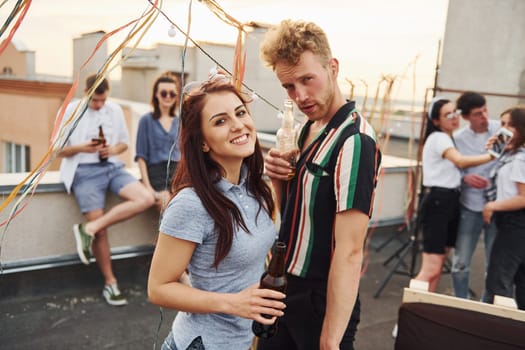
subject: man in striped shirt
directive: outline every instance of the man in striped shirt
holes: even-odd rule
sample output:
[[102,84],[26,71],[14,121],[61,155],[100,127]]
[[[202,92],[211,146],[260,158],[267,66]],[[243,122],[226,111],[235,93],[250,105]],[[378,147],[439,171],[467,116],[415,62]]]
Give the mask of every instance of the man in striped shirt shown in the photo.
[[261,46],[261,58],[276,74],[289,97],[308,118],[301,128],[298,140],[300,155],[296,163],[295,176],[290,179],[289,174],[293,172],[287,156],[272,148],[265,159],[266,174],[270,177],[280,206],[281,224],[279,239],[288,244],[286,259],[288,283],[285,314],[280,320],[277,334],[268,340],[259,340],[258,350],[352,349],[360,312],[358,293],[364,241],[372,208],[374,193],[381,156],[373,129],[358,112],[353,101],[345,101],[337,82],[339,63],[332,55],[325,33],[315,23],[286,20],[269,30]]

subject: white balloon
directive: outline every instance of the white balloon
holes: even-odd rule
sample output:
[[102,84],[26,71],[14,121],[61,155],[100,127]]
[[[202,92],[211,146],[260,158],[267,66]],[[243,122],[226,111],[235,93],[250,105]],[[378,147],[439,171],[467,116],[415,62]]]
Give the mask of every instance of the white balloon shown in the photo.
[[168,36],[171,37],[175,37],[177,32],[175,27],[173,25],[169,28],[168,32]]

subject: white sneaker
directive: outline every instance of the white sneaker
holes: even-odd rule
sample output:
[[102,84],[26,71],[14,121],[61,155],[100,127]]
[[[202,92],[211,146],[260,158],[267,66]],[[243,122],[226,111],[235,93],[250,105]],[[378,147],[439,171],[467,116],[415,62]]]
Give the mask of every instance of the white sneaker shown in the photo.
[[127,301],[121,293],[116,283],[114,283],[109,285],[105,285],[102,294],[108,304],[114,306],[121,306],[126,305],[129,303]]
[[398,330],[398,324],[396,323],[392,331],[392,336],[394,339],[397,338]]

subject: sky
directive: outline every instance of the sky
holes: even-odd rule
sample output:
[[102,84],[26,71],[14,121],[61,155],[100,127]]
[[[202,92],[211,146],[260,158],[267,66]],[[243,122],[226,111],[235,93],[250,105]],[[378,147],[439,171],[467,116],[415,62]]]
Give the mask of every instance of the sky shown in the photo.
[[[368,95],[373,97],[378,82],[385,75],[396,77],[393,94],[393,98],[422,100],[425,88],[432,87],[437,55],[438,42],[444,37],[448,0],[297,0],[215,0],[230,15],[241,22],[253,21],[274,24],[285,18],[312,20],[325,30],[331,43],[333,54],[340,62],[340,80],[343,91],[349,91],[348,78],[356,85],[355,94],[364,94],[368,85]],[[66,76],[72,76],[72,40],[84,33],[102,30],[109,32],[140,16],[149,5],[148,0],[41,0],[33,2],[14,39],[24,44],[27,49],[36,51],[36,73]],[[167,16],[180,27],[186,29],[190,3],[192,16],[190,36],[195,40],[230,43],[235,43],[237,31],[222,22],[200,1],[180,0],[163,0],[162,9]],[[147,48],[159,43],[182,43],[184,38],[179,32],[174,38],[168,35],[170,23],[161,15],[139,43],[139,47]],[[16,1],[8,0],[0,9],[0,23],[3,24]],[[108,40],[109,50],[116,48],[124,37],[116,35]]]

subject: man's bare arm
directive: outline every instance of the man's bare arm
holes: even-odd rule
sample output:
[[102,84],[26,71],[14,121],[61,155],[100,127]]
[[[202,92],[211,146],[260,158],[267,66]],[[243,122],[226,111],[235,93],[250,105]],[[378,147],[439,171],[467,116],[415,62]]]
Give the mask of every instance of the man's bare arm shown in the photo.
[[356,209],[350,209],[336,214],[335,227],[335,248],[329,273],[327,291],[327,306],[321,334],[320,345],[320,350],[332,350],[339,349],[339,345],[348,324],[357,297],[363,258],[363,246],[366,235],[369,219],[368,215]]

